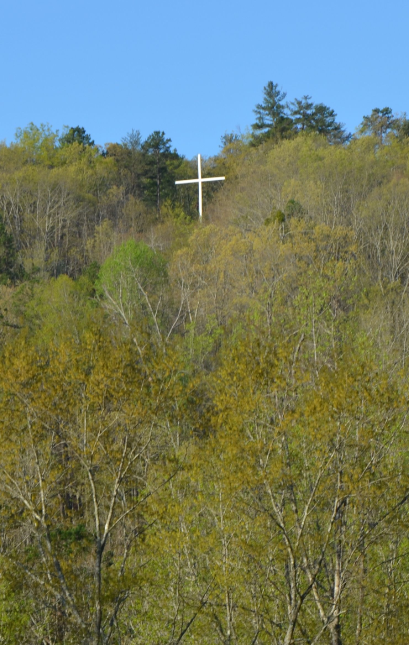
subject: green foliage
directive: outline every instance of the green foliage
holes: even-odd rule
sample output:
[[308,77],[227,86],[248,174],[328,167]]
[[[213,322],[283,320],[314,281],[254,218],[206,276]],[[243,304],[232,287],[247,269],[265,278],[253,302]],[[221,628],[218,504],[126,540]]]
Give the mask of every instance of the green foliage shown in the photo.
[[[142,290],[159,288],[167,277],[166,263],[162,256],[154,251],[144,243],[130,239],[115,249],[111,257],[107,259],[100,269],[97,285],[100,295],[105,291],[115,293],[122,279],[128,277],[129,290],[131,288],[132,277],[136,276]],[[121,293],[122,302],[127,302],[131,295],[126,290]],[[115,294],[119,297],[119,293]]]
[[130,150],[135,151],[140,150],[142,143],[141,135],[139,130],[132,129],[126,136],[122,138],[122,142],[123,146]]
[[[221,154],[206,161],[208,174],[226,174],[226,186],[208,196],[205,223],[194,222],[196,199],[187,192],[172,193],[173,178],[195,176],[196,164],[180,158],[160,130],[143,142],[137,130],[101,153],[83,142],[57,146],[51,130],[30,126],[12,146],[0,146],[0,292],[2,369],[0,373],[0,518],[1,524],[0,641],[5,643],[69,645],[195,643],[206,645],[341,643],[407,643],[409,465],[406,373],[409,359],[409,151],[404,117],[380,135],[369,124],[366,134],[342,145],[333,145],[340,131],[333,111],[306,96],[289,106],[276,84],[270,83],[256,112],[258,124],[251,146],[249,137],[225,136]],[[280,131],[281,116],[292,120],[291,131]],[[17,275],[20,257],[30,275]]]
[[258,142],[268,139],[278,141],[291,135],[293,123],[287,112],[287,107],[284,101],[286,97],[286,93],[279,89],[278,85],[269,80],[263,91],[264,97],[263,103],[257,104],[254,110],[256,117],[256,121],[252,126],[255,141]]
[[358,132],[364,135],[374,135],[382,146],[387,136],[395,127],[397,122],[393,115],[392,108],[386,107],[382,109],[374,108],[369,116],[364,116]]
[[42,124],[38,127],[32,122],[25,128],[18,128],[15,135],[16,143],[14,144],[24,152],[25,161],[28,163],[41,164],[53,164],[57,157],[56,144],[58,137],[58,131],[54,132],[49,124]]
[[164,313],[160,306],[167,280],[167,269],[166,262],[160,253],[154,251],[144,243],[130,239],[125,243],[116,247],[112,255],[105,261],[101,267],[96,285],[96,289],[108,310],[128,328],[132,327],[137,324],[143,328],[153,329],[161,339],[161,329]]
[[24,305],[24,313],[26,324],[28,324],[38,343],[46,345],[55,339],[67,337],[81,338],[93,321],[98,319],[98,314],[91,299],[93,286],[87,279],[82,277],[77,283],[64,274],[58,278],[34,285],[31,299]]
[[345,143],[349,140],[351,135],[346,134],[342,124],[336,121],[336,115],[335,111],[322,103],[315,104],[311,101],[311,97],[307,95],[290,103],[284,103],[287,94],[279,89],[277,84],[270,81],[264,88],[264,100],[262,104],[257,104],[254,112],[257,117],[256,122],[252,125],[253,135],[253,143],[260,143],[267,140],[277,142],[283,139],[291,138],[299,132],[321,134],[331,143]]
[[2,217],[0,213],[0,284],[14,283],[24,277],[24,272],[18,261],[18,257],[15,246],[12,234],[7,231]]
[[396,131],[398,138],[403,140],[408,138],[409,136],[409,120],[406,115],[406,112],[401,118],[397,118],[395,123]]
[[13,581],[9,564],[2,560],[2,579],[0,585],[0,642],[10,645],[22,645],[30,643],[30,637],[28,633],[30,629],[30,622],[33,605],[28,594],[24,594],[20,580],[16,585],[16,580]]
[[351,135],[347,135],[342,125],[336,121],[336,113],[330,108],[322,103],[316,104],[313,103],[310,96],[306,95],[301,99],[296,99],[291,104],[290,114],[295,128],[301,132],[316,133],[325,136],[330,143],[344,143],[348,141]]
[[86,551],[89,553],[92,548],[93,542],[93,536],[84,524],[81,523],[76,526],[65,528],[58,527],[50,529],[50,541],[55,550],[65,558],[70,558],[82,555]]
[[88,146],[93,147],[95,144],[90,135],[86,133],[85,128],[78,126],[74,127],[70,127],[66,126],[63,133],[59,139],[60,146],[73,145],[71,144],[76,143],[82,146]]
[[220,147],[224,152],[226,154],[230,154],[234,153],[236,146],[242,141],[242,137],[237,133],[234,132],[230,133],[226,133],[221,136],[221,142]]
[[173,196],[175,192],[175,173],[180,163],[180,159],[177,151],[171,149],[171,139],[166,137],[164,131],[154,131],[143,143],[141,148],[143,155],[143,160],[145,168],[145,200],[149,203],[156,206],[157,214],[160,214],[161,205],[164,200]]

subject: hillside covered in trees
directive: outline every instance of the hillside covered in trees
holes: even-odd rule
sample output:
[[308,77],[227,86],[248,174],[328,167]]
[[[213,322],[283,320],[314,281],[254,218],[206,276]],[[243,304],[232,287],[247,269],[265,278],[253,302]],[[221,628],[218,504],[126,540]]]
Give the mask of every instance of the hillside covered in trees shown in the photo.
[[409,542],[408,535],[409,471],[408,366],[409,354],[409,130],[406,116],[395,117],[390,108],[374,109],[351,137],[330,108],[306,96],[289,104],[276,84],[268,83],[249,135],[225,134],[219,154],[205,161],[205,176],[226,176],[224,185],[206,185],[204,223],[197,222],[197,186],[175,187],[175,180],[196,177],[196,166],[178,153],[163,131],[155,131],[144,141],[137,130],[101,149],[81,127],[68,128],[60,135],[47,126],[31,125],[19,131],[13,144],[0,146],[0,328],[2,369],[0,375],[0,643],[28,645],[268,645],[406,645],[409,638]]

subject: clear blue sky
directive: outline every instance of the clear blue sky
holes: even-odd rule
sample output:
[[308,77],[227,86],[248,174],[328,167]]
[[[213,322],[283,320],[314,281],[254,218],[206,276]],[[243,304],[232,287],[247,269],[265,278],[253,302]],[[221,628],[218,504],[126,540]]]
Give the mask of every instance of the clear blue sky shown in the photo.
[[341,3],[319,0],[285,2],[273,0],[208,0],[200,3],[186,0],[115,0],[73,0],[69,2],[52,0],[10,0],[1,6],[0,63],[2,89],[0,96],[0,140],[12,141],[17,127],[24,127],[30,122],[47,123],[60,131],[63,125],[84,126],[98,144],[119,141],[134,127],[145,137],[155,130],[163,130],[180,153],[190,158],[199,153],[209,156],[218,152],[221,134],[239,129],[244,132],[253,122],[253,107],[262,100],[263,87],[270,79],[280,85],[290,101],[309,93],[315,102],[324,102],[336,111],[339,119],[351,132],[374,107],[391,107],[397,114],[409,110],[408,55],[409,4],[407,0],[397,0],[388,8],[384,1],[345,0]]

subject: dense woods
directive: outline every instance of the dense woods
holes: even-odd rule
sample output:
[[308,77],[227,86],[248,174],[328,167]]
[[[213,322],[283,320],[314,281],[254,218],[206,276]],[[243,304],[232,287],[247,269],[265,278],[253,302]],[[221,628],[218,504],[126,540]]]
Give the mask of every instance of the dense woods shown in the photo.
[[405,116],[395,117],[390,108],[374,109],[351,137],[337,121],[333,110],[306,97],[285,104],[285,93],[271,81],[264,89],[264,101],[255,108],[256,121],[248,135],[224,134],[220,153],[204,161],[206,176],[226,175],[225,185],[206,185],[204,223],[198,223],[196,186],[175,187],[175,180],[196,177],[196,164],[180,156],[165,133],[157,130],[144,141],[137,130],[101,149],[80,125],[60,134],[43,125],[18,130],[14,143],[0,145],[0,331],[2,362],[0,377],[0,643],[28,645],[178,645],[406,644],[408,640],[409,578],[409,451],[408,388],[409,332],[409,127]]

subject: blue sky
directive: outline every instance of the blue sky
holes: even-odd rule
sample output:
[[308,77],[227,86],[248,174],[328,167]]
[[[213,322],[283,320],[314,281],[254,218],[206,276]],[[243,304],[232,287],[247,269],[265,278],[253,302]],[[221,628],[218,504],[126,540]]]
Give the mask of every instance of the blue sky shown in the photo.
[[408,57],[409,2],[396,0],[390,8],[378,0],[333,2],[296,0],[290,3],[262,0],[208,0],[202,3],[183,0],[117,0],[113,2],[90,0],[59,2],[47,0],[10,0],[3,3],[1,15],[0,62],[2,89],[0,96],[0,140],[12,141],[17,127],[25,127],[29,122],[49,124],[60,131],[64,125],[85,127],[98,144],[118,141],[133,129],[139,129],[144,138],[155,130],[163,130],[180,153],[191,159],[197,153],[207,156],[218,153],[221,135],[239,129],[244,133],[254,120],[253,107],[262,100],[263,88],[270,79],[286,90],[289,101],[309,93],[315,102],[324,102],[336,111],[351,132],[374,107],[391,107],[397,114],[409,110]]

